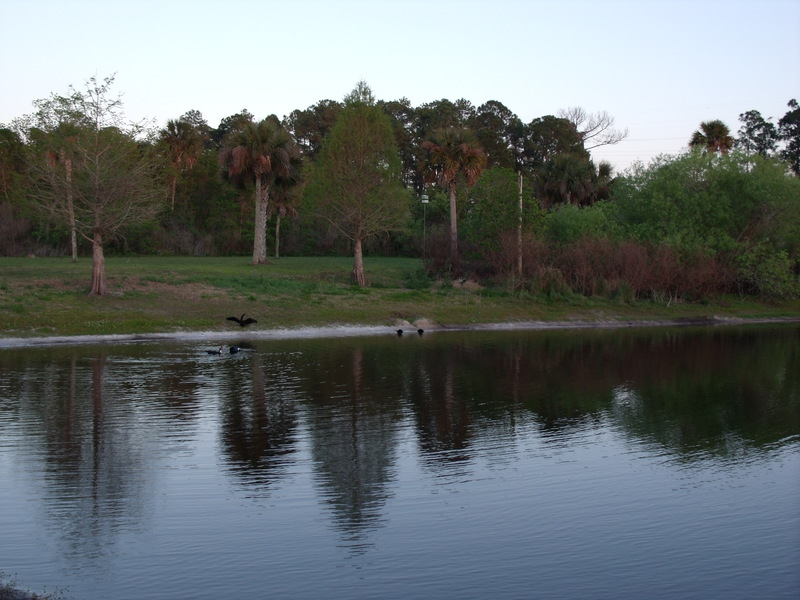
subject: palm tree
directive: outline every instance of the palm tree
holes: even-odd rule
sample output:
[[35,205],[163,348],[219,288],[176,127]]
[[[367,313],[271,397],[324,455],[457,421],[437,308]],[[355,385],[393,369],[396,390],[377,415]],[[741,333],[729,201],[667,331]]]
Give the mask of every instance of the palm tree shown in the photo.
[[270,185],[276,177],[289,177],[294,169],[298,160],[296,149],[288,132],[283,128],[274,114],[259,122],[246,122],[240,129],[229,134],[220,155],[220,160],[229,177],[244,182],[253,180],[255,187],[255,220],[253,264],[266,263],[266,224]]
[[733,148],[734,140],[727,125],[718,119],[700,123],[700,129],[694,132],[689,142],[690,148],[700,148],[708,151],[722,154],[726,154]]
[[280,232],[281,220],[286,217],[297,217],[298,212],[294,205],[298,196],[298,186],[299,180],[295,177],[291,176],[287,178],[280,177],[275,180],[272,186],[272,202],[268,209],[268,219],[274,212],[276,216],[275,235],[275,259],[280,258]]
[[171,198],[170,209],[174,210],[177,181],[182,171],[192,168],[196,164],[198,154],[202,148],[203,140],[197,128],[186,120],[180,119],[178,120],[168,120],[166,127],[160,131],[160,139],[166,147],[166,153],[171,168],[170,177]]
[[457,183],[462,179],[470,188],[477,182],[487,165],[487,158],[471,131],[461,128],[447,128],[434,131],[431,140],[422,143],[422,148],[427,151],[426,163],[428,179],[436,182],[440,185],[449,189],[450,201],[450,251],[451,261],[455,264],[458,260],[458,241],[456,191]]
[[596,175],[593,163],[589,160],[580,155],[572,153],[556,154],[552,159],[542,164],[536,171],[538,187],[538,195],[543,208],[548,209],[555,203],[573,204],[579,206],[587,203],[591,197],[593,186],[592,181]]
[[597,167],[597,171],[593,178],[593,185],[591,203],[609,198],[614,184],[613,167],[608,161],[601,161]]

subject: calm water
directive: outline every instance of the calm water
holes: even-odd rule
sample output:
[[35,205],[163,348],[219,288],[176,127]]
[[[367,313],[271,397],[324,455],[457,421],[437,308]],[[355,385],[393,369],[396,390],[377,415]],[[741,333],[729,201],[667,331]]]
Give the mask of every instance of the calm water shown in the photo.
[[217,342],[202,341],[0,348],[0,571],[26,588],[83,600],[339,598],[476,598],[711,599],[796,598],[800,590],[800,326],[655,330],[453,332],[316,339],[251,339],[241,354],[213,356],[204,353]]

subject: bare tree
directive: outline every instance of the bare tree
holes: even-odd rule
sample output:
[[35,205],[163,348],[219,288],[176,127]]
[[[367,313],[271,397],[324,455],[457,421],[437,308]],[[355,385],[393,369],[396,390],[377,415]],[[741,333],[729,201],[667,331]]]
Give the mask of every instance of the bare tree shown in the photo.
[[109,97],[113,76],[100,83],[95,77],[86,81],[86,92],[72,92],[69,100],[72,110],[83,116],[73,128],[70,146],[70,169],[59,168],[51,152],[34,153],[31,169],[33,179],[30,198],[32,206],[56,222],[74,226],[77,233],[92,243],[92,273],[89,294],[100,295],[106,293],[104,244],[117,235],[124,226],[142,223],[154,218],[163,207],[166,199],[159,181],[152,147],[136,138],[139,128],[122,126],[121,100]]
[[589,150],[606,145],[613,145],[628,137],[628,129],[618,130],[614,128],[614,118],[605,111],[592,114],[579,107],[571,107],[560,110],[558,116],[571,122],[577,130],[583,142],[585,150]]

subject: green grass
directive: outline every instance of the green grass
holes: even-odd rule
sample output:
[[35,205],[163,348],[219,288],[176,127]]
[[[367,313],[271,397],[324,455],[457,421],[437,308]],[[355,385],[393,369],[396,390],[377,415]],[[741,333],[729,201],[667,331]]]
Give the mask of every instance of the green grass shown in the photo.
[[244,312],[258,319],[257,329],[352,324],[393,326],[398,321],[426,320],[446,326],[534,320],[649,320],[715,316],[768,318],[800,315],[800,300],[778,304],[765,304],[735,297],[704,304],[635,302],[619,299],[597,299],[570,295],[538,296],[527,293],[514,293],[504,288],[469,289],[450,283],[432,282],[425,277],[420,260],[401,258],[366,258],[365,264],[369,286],[363,289],[351,286],[352,257],[282,258],[265,265],[253,266],[246,257],[204,258],[182,257],[107,257],[106,266],[108,294],[102,297],[87,296],[92,264],[88,257],[73,263],[64,258],[0,258],[0,337],[96,334],[124,334],[185,331],[229,330],[233,325],[224,318]]

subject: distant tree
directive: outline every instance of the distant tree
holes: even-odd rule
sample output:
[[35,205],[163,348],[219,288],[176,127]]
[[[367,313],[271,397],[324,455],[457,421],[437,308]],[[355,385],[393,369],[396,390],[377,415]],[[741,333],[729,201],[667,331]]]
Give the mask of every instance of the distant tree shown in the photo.
[[270,186],[277,177],[289,177],[297,166],[299,156],[289,133],[284,129],[275,115],[255,123],[251,121],[243,124],[242,128],[229,134],[220,155],[220,161],[228,177],[243,182],[253,182],[255,190],[255,226],[252,264],[266,263],[266,225]]
[[518,173],[509,168],[494,167],[486,169],[471,191],[469,205],[460,218],[460,234],[469,247],[477,250],[482,258],[497,250],[505,234],[518,233],[520,224],[528,228],[541,214],[532,198],[531,190],[525,190],[525,195],[520,200],[519,180]]
[[25,145],[20,135],[12,129],[3,127],[0,131],[0,197],[6,202],[12,203],[17,200],[17,195],[22,188],[22,184],[25,168]]
[[588,160],[590,155],[584,148],[582,138],[574,123],[565,118],[548,115],[534,119],[524,129],[519,151],[520,156],[519,160],[524,170],[531,171],[560,154],[573,154]]
[[416,110],[416,139],[424,141],[430,139],[434,131],[446,129],[468,129],[470,120],[475,117],[475,110],[471,103],[463,98],[453,102],[446,99],[442,99],[420,105]]
[[479,106],[473,118],[470,119],[469,126],[476,136],[487,157],[487,167],[514,168],[516,156],[515,152],[522,129],[522,124],[518,117],[500,102],[492,100]]
[[615,180],[612,165],[606,161],[601,161],[597,167],[596,175],[593,180],[592,202],[608,199],[610,197]]
[[211,129],[209,133],[210,144],[217,149],[221,149],[226,138],[234,132],[243,129],[247,123],[252,123],[254,120],[254,115],[244,108],[241,112],[229,116],[222,119],[216,129]]
[[739,119],[742,125],[738,133],[738,137],[735,141],[735,146],[742,149],[748,153],[757,153],[763,156],[770,156],[775,152],[779,138],[778,131],[774,124],[763,118],[757,110],[752,110],[739,115]]
[[204,142],[209,140],[211,129],[207,121],[199,110],[191,109],[180,116],[179,120],[189,123],[195,127],[198,133],[204,141]]
[[422,147],[427,151],[426,168],[429,182],[435,182],[449,190],[450,204],[450,257],[453,264],[458,264],[458,218],[456,196],[456,191],[459,181],[463,181],[467,186],[473,186],[478,180],[486,167],[487,161],[486,156],[471,131],[461,128],[448,128],[435,131],[428,141],[423,142]]
[[592,161],[582,156],[572,153],[557,154],[536,169],[537,192],[542,208],[549,208],[558,203],[582,205],[591,203],[594,187],[593,182],[596,178],[596,173]]
[[293,110],[285,120],[285,126],[292,135],[304,158],[312,160],[318,155],[322,147],[323,140],[333,127],[342,108],[342,104],[333,100],[322,100],[304,110]]
[[17,249],[17,244],[23,240],[29,226],[28,221],[20,216],[25,195],[26,175],[26,147],[20,135],[10,128],[0,127],[0,254],[13,254]]
[[168,120],[166,126],[159,133],[161,145],[166,156],[169,166],[168,176],[170,189],[170,209],[174,210],[177,181],[183,171],[191,169],[197,161],[197,156],[202,149],[203,139],[196,126],[186,120]]
[[[94,77],[87,80],[85,92],[72,91],[69,100],[72,111],[83,116],[71,134],[74,139],[70,146],[70,170],[55,168],[52,154],[38,153],[32,158],[31,167],[33,179],[30,199],[33,206],[56,221],[68,225],[73,217],[78,233],[92,243],[92,272],[89,294],[102,296],[106,291],[104,245],[125,226],[140,224],[154,218],[162,208],[165,199],[160,187],[151,148],[136,138],[141,131],[135,126],[122,127],[122,104],[119,98],[111,98],[110,91],[114,78],[109,77],[100,82]],[[71,209],[67,198],[73,199]]]
[[579,107],[572,107],[559,111],[559,117],[566,119],[574,125],[581,139],[585,150],[590,150],[599,147],[618,143],[628,137],[628,129],[618,130],[614,128],[614,118],[604,111],[592,114]]
[[362,80],[344,100],[344,107],[324,144],[308,188],[308,193],[315,201],[318,214],[353,244],[354,253],[353,282],[359,286],[366,286],[363,258],[363,244],[368,239],[401,228],[406,219],[409,205],[409,195],[401,183],[401,163],[389,118],[376,103],[369,87]]
[[727,125],[723,122],[719,120],[711,120],[713,121],[701,122],[699,130],[694,132],[689,142],[689,146],[693,148],[698,148],[713,153],[726,154],[733,148],[734,140]]
[[273,213],[276,217],[275,234],[275,251],[274,255],[276,259],[280,258],[280,238],[281,222],[284,217],[298,217],[298,211],[296,207],[299,201],[299,197],[301,189],[298,171],[296,169],[287,177],[277,177],[271,187],[271,197],[272,201],[268,208],[268,219]]
[[800,175],[800,106],[796,99],[791,99],[788,104],[790,110],[779,120],[778,125],[781,140],[784,142],[784,148],[781,152],[781,157],[787,161],[796,175]]
[[44,151],[50,168],[63,168],[65,188],[65,199],[69,222],[71,255],[72,262],[77,262],[78,258],[77,239],[77,228],[74,208],[73,175],[73,160],[75,152],[75,144],[79,137],[80,131],[77,127],[69,123],[60,123],[55,130],[42,136],[40,141],[49,148]]
[[416,112],[406,97],[399,100],[391,101],[378,101],[378,104],[391,120],[397,146],[400,153],[403,166],[403,181],[405,186],[416,190],[420,194],[423,186],[418,167],[418,155],[420,143],[416,135]]
[[33,152],[46,159],[50,167],[63,170],[65,181],[64,192],[65,196],[64,201],[69,223],[71,256],[74,263],[78,259],[77,240],[77,228],[74,217],[72,183],[72,167],[75,142],[82,127],[92,127],[92,123],[84,110],[85,98],[73,88],[67,96],[52,94],[48,99],[36,99],[33,103],[37,110],[34,114],[24,116],[16,120],[15,125],[19,131],[22,131],[30,144]]

